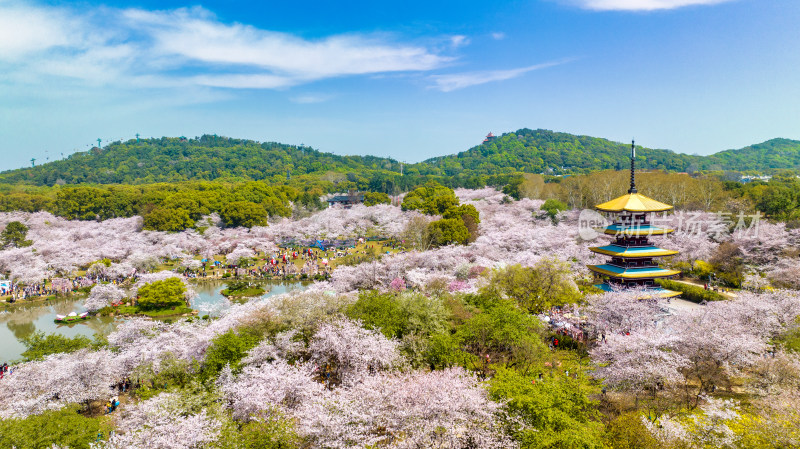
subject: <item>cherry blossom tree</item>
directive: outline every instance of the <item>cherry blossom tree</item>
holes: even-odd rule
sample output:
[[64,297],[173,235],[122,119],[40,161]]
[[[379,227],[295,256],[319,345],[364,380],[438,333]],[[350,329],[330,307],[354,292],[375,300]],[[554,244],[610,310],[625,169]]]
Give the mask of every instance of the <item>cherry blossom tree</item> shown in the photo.
[[251,258],[255,256],[255,252],[251,249],[243,246],[237,246],[232,252],[226,255],[226,261],[230,264],[238,264],[242,259]]
[[33,414],[38,414],[46,410],[57,410],[71,403],[87,403],[92,400],[106,398],[111,392],[109,387],[115,380],[120,378],[122,373],[121,367],[114,363],[114,354],[108,350],[92,351],[84,349],[73,353],[51,355],[40,361],[28,362],[16,366],[13,374],[3,379],[0,391],[0,400],[4,405],[0,412],[0,418],[23,417]]
[[400,448],[445,447],[513,448],[517,445],[505,436],[496,420],[501,405],[489,400],[482,384],[471,375],[459,368],[438,371],[402,373],[367,377],[353,386],[334,390],[331,394],[321,395],[316,401],[308,401],[296,413],[299,431],[321,447],[340,448],[352,447],[354,441],[360,446],[388,446]]
[[379,332],[364,329],[359,321],[354,321],[347,319],[338,319],[320,325],[309,345],[310,359],[320,366],[329,363],[333,365],[336,373],[343,384],[352,384],[361,380],[369,374],[370,370],[377,370],[389,368],[399,362],[398,341],[388,339]]
[[105,307],[119,303],[126,297],[126,293],[119,287],[113,284],[97,284],[92,289],[84,304],[85,309],[90,312],[95,312]]
[[301,407],[325,394],[324,385],[313,380],[314,373],[319,371],[311,364],[296,363],[290,366],[285,360],[279,359],[274,361],[245,367],[241,374],[234,376],[229,367],[223,370],[217,382],[233,412],[234,418],[245,421],[263,416],[277,410],[290,415]]
[[204,410],[194,413],[181,404],[179,396],[173,393],[161,393],[153,398],[122,408],[116,420],[117,430],[108,440],[102,441],[93,446],[98,449],[122,449],[144,447],[158,449],[194,449],[205,446],[217,439],[222,423]]

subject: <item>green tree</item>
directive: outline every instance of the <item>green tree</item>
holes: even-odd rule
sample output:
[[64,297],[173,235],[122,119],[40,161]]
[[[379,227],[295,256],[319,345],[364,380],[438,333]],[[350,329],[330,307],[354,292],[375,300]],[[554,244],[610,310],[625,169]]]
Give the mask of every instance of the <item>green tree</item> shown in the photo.
[[77,413],[76,407],[69,407],[56,411],[46,411],[38,415],[32,415],[23,419],[15,418],[0,420],[0,449],[38,449],[49,448],[55,445],[77,449],[88,449],[103,429],[98,418],[87,418]]
[[521,187],[523,183],[524,179],[522,176],[520,176],[511,179],[509,183],[503,187],[502,192],[508,195],[517,200],[520,200],[522,196]]
[[365,192],[364,197],[363,204],[367,206],[371,206],[379,204],[390,204],[391,200],[389,196],[385,193],[381,192]]
[[737,244],[730,242],[723,242],[714,250],[710,261],[715,271],[716,277],[722,280],[727,284],[736,288],[740,287],[744,279],[744,270],[743,253]]
[[171,278],[152,282],[144,285],[138,289],[138,296],[137,303],[139,307],[146,310],[150,310],[170,308],[185,305],[185,286],[181,280],[177,278]]
[[40,331],[38,331],[20,340],[27,349],[21,355],[28,360],[41,360],[47,355],[59,353],[70,353],[91,346],[92,342],[89,338],[80,335],[73,337],[69,337],[57,334],[46,334]]
[[267,224],[268,212],[259,204],[246,201],[237,201],[225,205],[220,212],[220,216],[226,226],[233,227],[245,227],[249,228],[255,226],[263,226]]
[[513,432],[521,447],[526,449],[543,448],[557,449],[578,448],[603,448],[603,425],[599,420],[600,416],[595,403],[588,397],[592,394],[596,394],[598,388],[582,377],[578,379],[558,375],[539,381],[532,375],[523,375],[513,370],[500,368],[490,382],[490,394],[493,399],[505,402],[508,410],[512,416],[521,420],[526,426]]
[[224,427],[218,439],[208,446],[213,449],[290,449],[302,447],[302,439],[298,436],[293,422],[282,415],[279,410],[271,410],[262,416],[242,424],[234,422]]
[[442,214],[443,218],[448,219],[455,218],[464,219],[465,216],[468,216],[472,218],[476,224],[480,224],[479,214],[478,210],[473,205],[469,204],[463,204],[458,206],[452,207],[448,209]]
[[474,242],[478,236],[478,226],[480,222],[479,213],[473,205],[470,204],[462,205],[450,208],[444,212],[443,217],[445,219],[461,219],[469,234],[466,243]]
[[13,221],[8,223],[0,235],[0,239],[4,247],[26,247],[32,245],[32,240],[26,240],[27,233],[29,229],[26,225],[18,221]]
[[440,299],[427,297],[420,293],[407,292],[403,293],[385,293],[372,290],[359,293],[359,299],[345,310],[346,315],[351,318],[361,320],[366,328],[379,329],[386,337],[401,339],[410,334],[419,334],[428,336],[446,329],[449,313]]
[[452,218],[450,219],[443,219],[430,223],[428,231],[433,245],[440,246],[450,244],[467,244],[470,238],[470,232],[463,220]]
[[424,186],[416,188],[405,196],[401,205],[402,210],[418,210],[423,213],[430,215],[442,214],[450,208],[458,205],[459,201],[454,192],[451,188],[443,186],[435,181],[429,181]]
[[758,209],[771,217],[779,217],[787,214],[797,206],[797,190],[794,191],[789,187],[785,185],[777,185],[773,186],[772,182],[763,192],[757,203]]
[[524,267],[520,265],[514,265],[494,273],[490,283],[482,289],[484,294],[512,299],[529,312],[537,314],[547,311],[552,307],[576,302],[582,297],[572,277],[572,271],[567,264],[551,258],[544,258],[532,267]]
[[143,225],[144,229],[172,232],[178,232],[194,226],[194,221],[186,210],[181,208],[176,209],[166,208],[155,208],[143,217]]
[[203,377],[207,379],[214,378],[226,365],[230,365],[234,372],[238,372],[240,368],[239,363],[247,354],[250,350],[258,344],[260,340],[260,336],[251,332],[238,332],[230,329],[229,331],[214,338],[206,352],[206,356],[203,367]]
[[525,371],[542,358],[547,351],[541,335],[543,328],[541,322],[535,317],[518,308],[508,300],[493,301],[483,312],[476,314],[465,322],[463,326],[458,329],[458,334],[462,345],[471,353],[483,359],[487,354],[491,354],[491,360],[495,363],[502,362],[506,368],[514,368]]
[[554,199],[547,199],[540,209],[541,210],[545,211],[550,218],[555,221],[558,213],[567,210],[568,206],[564,203],[558,200]]

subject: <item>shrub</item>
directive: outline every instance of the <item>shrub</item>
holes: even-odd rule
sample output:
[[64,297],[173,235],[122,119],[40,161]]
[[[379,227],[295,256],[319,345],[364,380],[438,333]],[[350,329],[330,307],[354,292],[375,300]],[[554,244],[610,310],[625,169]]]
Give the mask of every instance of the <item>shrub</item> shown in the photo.
[[554,199],[549,199],[541,206],[540,210],[545,211],[552,220],[556,220],[557,213],[567,210],[568,206],[564,203],[558,200]]
[[682,293],[682,298],[692,302],[700,303],[704,301],[717,301],[724,300],[725,297],[713,291],[705,289],[701,287],[664,279],[660,279],[655,281],[662,287],[669,290],[678,291]]
[[101,430],[100,420],[96,418],[87,418],[80,415],[74,406],[56,411],[46,411],[39,415],[32,415],[22,419],[10,419],[0,420],[0,446],[4,449],[14,447],[18,449],[32,449],[49,448],[54,446],[78,449],[90,449],[90,443],[94,442]]
[[381,192],[368,192],[364,194],[363,204],[366,206],[371,206],[379,204],[390,204],[391,200],[389,196],[385,193]]
[[92,345],[92,341],[88,338],[84,336],[67,337],[59,334],[46,334],[42,332],[36,332],[31,335],[20,340],[27,349],[21,355],[28,360],[40,360],[50,354],[75,352],[80,349],[88,347]]
[[524,267],[520,265],[515,265],[494,273],[490,283],[481,291],[486,295],[513,299],[520,306],[532,313],[541,313],[548,310],[553,306],[569,304],[578,301],[581,295],[572,277],[572,272],[569,266],[555,259],[543,259],[532,267]]

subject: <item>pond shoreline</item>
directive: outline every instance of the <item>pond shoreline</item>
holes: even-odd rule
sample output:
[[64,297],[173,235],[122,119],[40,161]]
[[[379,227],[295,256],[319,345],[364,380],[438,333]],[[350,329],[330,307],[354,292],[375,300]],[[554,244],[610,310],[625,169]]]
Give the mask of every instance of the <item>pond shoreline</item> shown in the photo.
[[[0,307],[0,341],[5,342],[0,347],[0,362],[18,360],[25,348],[21,340],[35,332],[53,333],[69,337],[84,336],[91,339],[96,335],[107,335],[115,329],[117,324],[135,316],[130,314],[92,315],[89,319],[70,323],[58,323],[54,321],[55,315],[67,315],[72,312],[79,314],[85,311],[83,305],[86,298],[86,294],[73,294],[57,297],[52,299],[20,300],[12,304],[7,303]],[[232,279],[207,278],[197,283],[195,279],[189,279],[190,284],[194,286],[197,295],[190,303],[191,310],[197,311],[186,316],[182,313],[146,318],[154,320],[165,320],[178,321],[184,319],[198,319],[205,316],[216,317],[233,304],[304,289],[313,282],[284,281],[261,279],[254,279],[250,281],[264,288],[265,293],[257,298],[227,298],[219,293]]]

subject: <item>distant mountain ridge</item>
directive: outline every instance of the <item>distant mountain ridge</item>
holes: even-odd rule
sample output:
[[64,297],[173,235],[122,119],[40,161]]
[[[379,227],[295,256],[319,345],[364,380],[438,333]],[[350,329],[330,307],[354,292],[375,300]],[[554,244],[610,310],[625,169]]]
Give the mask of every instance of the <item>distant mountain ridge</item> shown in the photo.
[[[205,135],[196,139],[174,138],[146,139],[112,143],[105,147],[74,154],[65,159],[30,168],[11,170],[0,173],[0,183],[44,185],[67,184],[139,184],[201,180],[265,180],[280,182],[294,176],[321,177],[332,172],[376,178],[396,177],[402,172],[409,176],[457,177],[461,181],[507,176],[516,173],[582,173],[607,169],[624,169],[628,166],[629,145],[600,138],[543,130],[520,129],[497,137],[458,154],[432,158],[417,164],[402,165],[395,159],[372,156],[342,156],[323,152],[307,147]],[[644,169],[660,169],[679,172],[701,170],[769,171],[775,169],[800,170],[800,141],[778,138],[740,149],[723,151],[707,156],[688,155],[664,149],[653,149],[636,146],[638,166]]]

